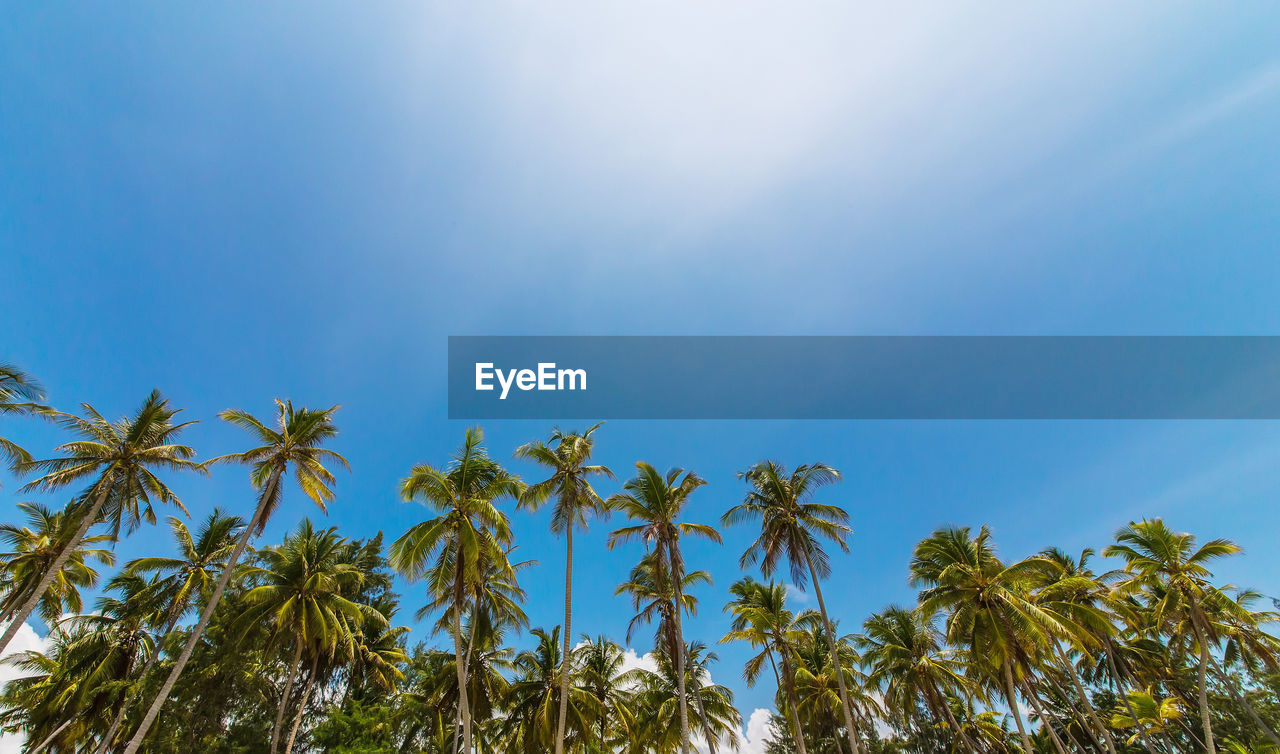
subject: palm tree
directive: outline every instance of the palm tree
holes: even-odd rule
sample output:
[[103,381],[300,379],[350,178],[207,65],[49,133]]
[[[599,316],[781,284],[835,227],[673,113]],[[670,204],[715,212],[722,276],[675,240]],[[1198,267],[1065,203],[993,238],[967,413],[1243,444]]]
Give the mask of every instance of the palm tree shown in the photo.
[[716,653],[707,651],[706,645],[695,641],[686,646],[680,654],[686,656],[686,675],[682,680],[677,674],[675,663],[660,644],[653,653],[657,671],[636,668],[623,674],[624,682],[635,689],[632,696],[636,735],[632,740],[634,747],[625,749],[628,753],[639,750],[669,753],[686,744],[682,731],[677,739],[675,725],[682,699],[689,708],[690,725],[702,738],[711,753],[718,751],[720,742],[727,740],[731,749],[738,749],[741,716],[733,704],[733,693],[724,686],[710,683],[709,665],[718,660]]
[[1007,567],[997,558],[986,526],[974,538],[967,527],[940,529],[917,545],[910,567],[912,585],[925,585],[918,609],[927,615],[943,612],[947,615],[946,632],[949,642],[969,649],[969,656],[1000,690],[1011,710],[1025,754],[1032,754],[1032,745],[1023,723],[1017,700],[1019,688],[1035,707],[1057,749],[1065,749],[1026,681],[1031,656],[1046,643],[1050,632],[1058,627],[1053,618],[1031,602],[1026,593],[1033,567],[1024,562]]
[[595,699],[594,713],[596,717],[596,738],[600,752],[610,751],[610,727],[611,720],[624,734],[633,730],[632,715],[628,708],[631,696],[623,678],[625,671],[625,654],[621,646],[602,635],[593,638],[583,633],[578,649],[574,651],[576,664],[581,674],[581,684]]
[[[220,509],[215,508],[204,521],[194,538],[184,522],[174,516],[167,519],[179,552],[179,557],[147,557],[128,562],[126,572],[133,574],[149,574],[157,579],[150,587],[167,606],[160,621],[158,638],[162,640],[172,633],[177,623],[191,608],[198,598],[208,595],[215,583],[215,575],[223,570],[245,525],[240,517],[223,515]],[[139,686],[124,697],[109,729],[94,754],[104,754],[113,742],[137,693],[161,657],[157,646],[138,675]]]
[[[45,399],[44,390],[36,380],[12,364],[0,363],[0,415],[29,413],[48,409],[39,403]],[[6,457],[13,468],[18,468],[32,459],[25,449],[0,436],[0,456]]]
[[864,660],[871,669],[868,680],[882,690],[886,707],[903,720],[913,717],[918,701],[922,699],[935,718],[942,717],[965,746],[974,752],[977,748],[964,732],[952,711],[949,697],[968,698],[971,684],[964,674],[966,669],[964,663],[956,658],[954,651],[943,648],[943,637],[931,618],[920,611],[891,606],[865,620],[863,633],[858,639]]
[[158,391],[152,391],[135,415],[112,422],[106,419],[90,405],[82,404],[88,419],[56,411],[52,414],[60,424],[81,438],[60,446],[61,457],[25,463],[22,468],[43,471],[43,475],[23,488],[56,491],[91,477],[96,477],[77,505],[68,507],[68,514],[77,516],[78,524],[63,548],[18,609],[0,641],[0,653],[8,645],[77,549],[106,506],[113,541],[126,519],[130,529],[144,519],[152,521],[151,498],[183,508],[181,501],[156,474],[156,470],[204,470],[192,460],[194,449],[173,443],[182,430],[194,422],[173,423],[180,410],[171,408]]
[[786,588],[779,584],[761,584],[747,577],[730,586],[730,593],[735,598],[724,607],[734,618],[731,631],[722,638],[720,642],[744,641],[753,647],[759,647],[763,650],[746,662],[743,677],[749,686],[754,686],[767,659],[772,668],[778,688],[787,709],[788,721],[793,726],[793,739],[799,754],[806,754],[804,735],[799,721],[793,660],[795,649],[794,645],[801,633],[797,628],[794,614],[786,608]]
[[[401,485],[402,499],[421,500],[441,515],[415,525],[393,543],[390,555],[391,564],[410,580],[426,579],[432,596],[450,595],[455,624],[454,629],[455,657],[463,658],[462,617],[479,581],[495,563],[504,574],[511,571],[505,553],[512,538],[508,518],[495,503],[504,498],[518,498],[525,488],[522,482],[489,457],[483,445],[483,432],[478,428],[467,429],[463,445],[447,469],[439,469],[424,463],[416,465]],[[455,662],[460,699],[458,707],[465,754],[472,753],[472,729],[467,697],[467,668],[463,662]]]
[[262,445],[245,452],[218,457],[206,463],[234,463],[250,465],[250,481],[259,492],[255,512],[242,532],[202,612],[183,649],[125,750],[125,754],[135,754],[166,701],[172,689],[204,632],[251,537],[261,533],[282,499],[284,476],[292,465],[298,483],[304,494],[324,511],[325,503],[334,499],[331,486],[336,479],[323,463],[330,460],[348,468],[346,458],[319,445],[336,436],[338,431],[332,420],[338,406],[323,410],[295,409],[291,402],[276,400],[277,412],[275,428],[270,428],[247,412],[235,408],[218,414],[225,421],[247,431]]
[[[520,505],[536,511],[553,493],[556,498],[551,525],[553,533],[564,533],[566,540],[565,606],[562,658],[569,660],[572,612],[573,532],[579,526],[586,529],[588,516],[606,515],[609,511],[590,483],[591,476],[603,476],[613,479],[613,474],[606,466],[590,464],[594,443],[593,433],[602,425],[598,423],[581,433],[564,433],[557,428],[553,430],[548,443],[532,442],[516,448],[515,458],[532,461],[550,470],[551,476],[541,482],[528,486],[520,499]],[[566,719],[569,701],[568,685],[569,677],[567,662],[561,673],[556,730],[555,754],[563,754]]]
[[[819,542],[819,537],[832,541],[845,553],[849,548],[845,541],[850,531],[847,512],[840,507],[812,502],[812,496],[821,488],[839,481],[841,476],[836,469],[821,463],[801,465],[788,475],[786,467],[772,461],[763,461],[738,475],[751,487],[742,503],[730,509],[721,519],[725,525],[756,519],[761,520],[761,533],[743,555],[739,564],[744,568],[759,563],[764,578],[771,578],[783,558],[788,561],[792,581],[801,588],[811,578],[825,628],[833,663],[839,667],[834,640],[835,632],[830,620],[820,586],[820,580],[830,575],[829,559]],[[843,673],[836,673],[844,719],[855,754],[861,751],[858,732]]]
[[[348,599],[346,593],[364,579],[363,572],[350,561],[351,550],[346,539],[338,535],[335,527],[317,531],[309,520],[304,519],[295,533],[287,537],[280,547],[263,549],[257,554],[263,564],[245,569],[246,576],[259,583],[242,597],[246,609],[235,623],[245,627],[265,622],[271,626],[271,644],[292,644],[294,653],[288,667],[272,733],[270,752],[278,751],[286,711],[305,653],[310,661],[311,671],[299,705],[300,711],[305,708],[316,677],[316,666],[325,658],[334,656],[341,648],[353,651],[355,638],[366,620],[386,621],[377,611]],[[292,746],[292,737],[285,754]]]
[[539,754],[553,747],[552,739],[561,736],[554,718],[559,716],[561,680],[565,676],[567,667],[574,682],[569,686],[570,704],[569,740],[574,747],[585,745],[592,735],[592,721],[598,714],[596,697],[579,682],[578,674],[571,661],[561,657],[560,630],[558,626],[548,632],[538,627],[530,632],[537,640],[536,648],[519,653],[515,660],[516,678],[509,684],[506,700],[506,715],[502,722],[503,751]]
[[[693,472],[686,473],[683,469],[673,468],[664,476],[649,464],[642,461],[637,463],[637,476],[624,484],[623,491],[610,497],[607,503],[610,508],[623,511],[629,519],[642,522],[637,525],[621,528],[610,534],[608,542],[611,549],[620,542],[638,538],[656,555],[653,564],[661,582],[663,578],[674,588],[673,604],[683,605],[684,563],[679,544],[681,536],[700,536],[721,544],[721,537],[713,527],[677,521],[694,490],[706,483]],[[691,749],[690,732],[686,692],[685,646],[682,627],[682,610],[672,610],[677,644],[674,661],[678,690],[682,749],[687,754]]]
[[1175,725],[1183,716],[1181,705],[1175,697],[1158,698],[1152,689],[1129,691],[1127,703],[1122,707],[1117,709],[1112,716],[1111,725],[1119,730],[1136,729],[1135,734],[1126,741],[1131,745],[1141,736],[1145,737],[1155,734],[1169,734],[1175,729]]
[[[675,590],[668,576],[667,570],[661,566],[658,554],[650,551],[631,571],[628,580],[619,585],[615,591],[615,596],[629,594],[636,612],[628,625],[626,639],[629,643],[640,624],[648,624],[657,619],[655,644],[661,644],[669,656],[676,656],[679,642],[675,621]],[[699,570],[686,573],[681,583],[680,598],[684,613],[695,616],[697,608],[697,599],[691,592],[692,588],[699,585],[711,585],[711,577],[707,571]]]
[[1153,601],[1152,608],[1155,614],[1168,621],[1173,637],[1186,636],[1193,641],[1199,652],[1198,680],[1199,704],[1204,745],[1208,754],[1214,754],[1216,749],[1208,701],[1207,675],[1210,662],[1210,647],[1219,637],[1206,612],[1206,602],[1212,602],[1239,615],[1239,606],[1225,593],[1208,582],[1212,575],[1206,564],[1219,558],[1240,552],[1240,547],[1227,539],[1214,539],[1197,548],[1194,535],[1174,532],[1159,519],[1131,523],[1116,534],[1117,543],[1106,548],[1103,555],[1123,557],[1128,578],[1117,587],[1124,593],[1144,592]]
[[[73,536],[80,522],[75,513],[74,502],[67,507],[72,511],[55,511],[36,503],[25,502],[16,505],[25,515],[29,525],[20,527],[12,524],[0,524],[0,539],[5,542],[8,552],[0,552],[6,592],[0,600],[0,624],[5,623],[27,599]],[[114,564],[114,555],[108,550],[90,546],[110,540],[108,535],[85,536],[66,560],[38,604],[41,619],[48,625],[65,612],[80,613],[83,607],[79,589],[91,587],[97,583],[98,572],[88,563],[92,560],[107,566]]]

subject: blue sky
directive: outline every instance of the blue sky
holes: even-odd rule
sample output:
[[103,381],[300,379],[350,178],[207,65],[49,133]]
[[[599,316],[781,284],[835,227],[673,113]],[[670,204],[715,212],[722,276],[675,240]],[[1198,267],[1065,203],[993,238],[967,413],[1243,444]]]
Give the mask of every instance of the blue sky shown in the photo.
[[[327,519],[352,536],[398,535],[424,512],[396,500],[395,484],[414,461],[444,462],[466,425],[445,419],[445,343],[450,334],[1272,334],[1280,333],[1280,93],[1279,12],[1273,4],[896,4],[880,8],[820,2],[799,8],[767,3],[517,3],[504,7],[389,2],[359,13],[348,3],[206,6],[49,3],[12,8],[0,23],[0,291],[5,313],[2,355],[40,376],[61,408],[86,400],[112,415],[131,410],[155,386],[204,421],[188,437],[205,457],[240,449],[241,439],[212,415],[233,405],[266,415],[276,395],[313,405],[342,404],[340,449],[353,463]],[[708,479],[689,516],[709,523],[743,494],[732,474],[760,458],[833,463],[847,480],[824,495],[854,515],[853,554],[839,557],[827,600],[849,629],[869,611],[911,597],[904,578],[911,545],[941,523],[992,524],[1003,553],[1016,558],[1048,545],[1099,546],[1130,517],[1163,515],[1177,528],[1238,539],[1249,552],[1221,569],[1222,577],[1276,594],[1280,426],[1266,422],[627,422],[601,429],[599,457],[623,475],[637,459],[695,469]],[[575,630],[623,634],[628,606],[611,596],[637,552],[605,552],[601,525],[580,541]],[[562,544],[547,533],[546,516],[514,516],[523,554],[544,564],[528,580],[534,624],[559,623]],[[715,640],[726,627],[718,608],[750,533],[731,529],[724,547],[690,545],[689,559],[716,577],[690,634]],[[251,496],[241,472],[220,469],[212,478],[177,481],[195,517],[218,505],[248,512]],[[744,712],[769,705],[770,692],[737,681],[743,651],[725,646],[716,679],[734,686]],[[545,422],[503,422],[486,426],[496,456],[548,431]],[[2,432],[42,453],[59,439],[49,427],[6,421]],[[267,532],[270,542],[315,510],[292,493]],[[117,548],[125,559],[166,546],[162,530],[142,530]],[[4,476],[0,505],[11,519],[19,484]],[[412,585],[404,588],[407,615],[419,604]]]

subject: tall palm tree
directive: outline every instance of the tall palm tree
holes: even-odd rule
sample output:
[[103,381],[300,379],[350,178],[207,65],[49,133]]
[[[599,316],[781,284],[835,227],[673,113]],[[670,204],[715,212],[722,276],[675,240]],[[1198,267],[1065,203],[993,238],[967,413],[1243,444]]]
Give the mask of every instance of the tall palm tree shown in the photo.
[[[616,530],[610,534],[608,541],[610,549],[620,542],[638,538],[656,555],[653,564],[661,580],[666,579],[673,589],[674,605],[683,605],[684,562],[680,546],[681,536],[699,536],[720,544],[722,539],[712,526],[677,521],[695,490],[707,483],[695,474],[679,468],[670,469],[665,476],[649,464],[642,461],[636,464],[637,476],[625,483],[622,491],[610,497],[607,504],[613,509],[622,511],[628,518],[642,523]],[[682,751],[692,751],[686,692],[686,652],[682,626],[682,610],[676,608],[672,613],[677,642],[674,663],[674,670],[678,685],[678,703],[680,715]]]
[[[848,514],[841,507],[813,502],[812,497],[818,489],[840,481],[840,472],[822,463],[801,465],[789,474],[784,466],[772,461],[763,461],[738,475],[751,487],[742,503],[730,509],[721,519],[725,525],[751,520],[761,520],[761,533],[743,555],[740,564],[745,568],[758,563],[765,578],[770,578],[785,557],[792,580],[799,588],[811,578],[834,664],[839,667],[834,640],[835,635],[820,587],[820,580],[830,575],[829,559],[818,538],[824,538],[834,543],[845,553],[849,550],[846,539],[851,532]],[[860,754],[859,731],[856,725],[844,674],[837,672],[837,679],[844,719],[854,753]]]
[[245,452],[218,457],[206,463],[236,463],[250,466],[250,481],[259,493],[255,512],[242,532],[197,622],[181,652],[125,750],[125,754],[135,754],[166,701],[173,687],[202,636],[250,539],[261,533],[282,499],[284,478],[291,466],[302,492],[324,511],[326,502],[335,499],[331,487],[335,480],[333,474],[324,466],[325,462],[333,462],[348,468],[347,460],[337,453],[319,446],[337,435],[338,430],[333,420],[337,405],[325,410],[295,409],[291,402],[276,400],[277,412],[275,427],[271,428],[245,411],[233,409],[218,414],[223,420],[250,433],[259,446]]
[[920,611],[891,606],[867,619],[858,643],[863,652],[863,659],[871,669],[868,680],[882,690],[886,708],[895,711],[900,720],[912,718],[918,702],[922,700],[935,718],[942,717],[958,739],[971,751],[977,750],[953,714],[949,697],[967,698],[970,693],[970,682],[965,676],[965,664],[957,659],[954,651],[943,648],[943,639],[933,620]]
[[[8,551],[0,553],[0,567],[4,574],[4,593],[0,600],[0,624],[5,623],[27,599],[73,536],[79,524],[73,501],[68,507],[71,511],[55,511],[36,503],[24,502],[17,505],[27,519],[28,525],[0,524],[0,540],[4,541]],[[80,613],[83,607],[79,589],[91,587],[97,583],[98,573],[90,564],[92,560],[107,566],[114,564],[112,551],[92,546],[111,540],[108,535],[85,536],[72,552],[39,602],[40,617],[48,625],[65,612]]]
[[[425,579],[433,597],[449,594],[455,622],[453,633],[456,658],[463,658],[462,617],[480,579],[496,564],[502,573],[509,573],[510,566],[506,562],[506,549],[512,538],[508,517],[495,504],[503,498],[518,499],[524,488],[523,483],[489,456],[483,445],[483,432],[477,427],[466,431],[463,445],[447,468],[440,469],[424,463],[415,466],[401,484],[401,497],[407,501],[420,500],[440,514],[415,525],[393,543],[390,554],[391,565],[411,580]],[[455,662],[460,699],[458,707],[465,754],[472,753],[472,728],[467,696],[467,666],[462,662]]]
[[195,454],[192,448],[174,442],[181,431],[195,422],[175,423],[174,418],[180,410],[172,408],[158,391],[153,391],[134,415],[111,422],[88,404],[82,404],[88,419],[58,411],[52,414],[60,425],[80,438],[58,447],[63,456],[23,464],[24,469],[44,472],[42,476],[25,486],[25,490],[57,491],[90,478],[92,482],[70,514],[78,517],[78,524],[63,548],[16,612],[0,642],[0,653],[7,646],[38,604],[104,510],[111,523],[111,536],[114,540],[125,523],[131,529],[144,519],[152,521],[151,498],[183,508],[181,501],[155,473],[159,470],[204,470],[200,465],[190,460]]
[[[1238,545],[1226,539],[1214,539],[1196,548],[1196,538],[1190,534],[1173,532],[1160,518],[1131,523],[1116,534],[1117,543],[1106,548],[1103,555],[1123,557],[1128,578],[1117,588],[1129,593],[1144,592],[1151,600],[1154,613],[1168,621],[1175,638],[1180,634],[1191,638],[1199,653],[1198,680],[1199,704],[1204,745],[1208,754],[1215,754],[1216,748],[1208,700],[1207,674],[1210,662],[1210,648],[1219,638],[1206,612],[1206,603],[1211,601],[1226,609],[1236,604],[1229,595],[1210,583],[1212,573],[1206,565],[1212,561],[1242,551]],[[1247,620],[1237,609],[1230,611]]]
[[[43,387],[32,377],[14,365],[0,362],[0,415],[30,413],[48,409],[40,404],[45,398]],[[13,468],[20,468],[22,464],[29,462],[32,458],[23,448],[0,436],[0,456],[4,456]]]
[[[618,585],[614,596],[630,595],[635,614],[627,626],[626,639],[630,643],[638,626],[656,622],[655,644],[661,644],[670,657],[675,657],[679,642],[675,622],[675,605],[676,593],[666,569],[661,566],[658,554],[650,551],[631,571],[628,580]],[[695,616],[697,608],[697,598],[690,592],[694,586],[711,584],[710,574],[704,570],[687,572],[682,580],[680,598],[684,613]]]
[[158,624],[160,641],[137,676],[139,683],[119,704],[114,720],[94,754],[104,754],[114,741],[138,692],[160,659],[159,646],[198,599],[208,595],[214,586],[217,574],[223,570],[245,525],[240,517],[223,515],[220,509],[215,508],[204,521],[194,538],[184,522],[174,516],[167,519],[179,552],[178,557],[148,557],[130,561],[125,568],[128,573],[150,575],[157,580],[149,587],[166,605]]
[[793,729],[792,733],[798,754],[807,754],[803,731],[799,721],[793,660],[795,653],[794,645],[801,633],[797,627],[794,613],[786,608],[786,588],[779,584],[762,584],[747,577],[730,586],[730,594],[735,598],[725,606],[725,611],[733,615],[732,630],[721,639],[721,643],[745,640],[750,646],[763,648],[761,652],[747,661],[743,676],[749,686],[754,686],[767,659],[772,668],[776,683],[787,710],[787,718]]
[[250,626],[265,623],[270,624],[272,645],[293,645],[293,655],[288,667],[272,733],[270,751],[274,754],[279,748],[285,714],[290,702],[292,689],[305,655],[312,669],[299,706],[304,709],[316,675],[315,668],[322,660],[344,649],[353,649],[355,637],[366,620],[386,620],[376,610],[350,600],[345,594],[365,577],[350,560],[351,551],[347,540],[337,534],[336,528],[318,530],[305,518],[295,533],[288,536],[280,547],[263,549],[257,554],[262,564],[245,569],[246,577],[258,583],[241,598],[246,609],[236,621],[237,625]]
[[1057,749],[1065,749],[1026,681],[1033,654],[1045,645],[1050,634],[1057,626],[1053,618],[1034,604],[1026,595],[1033,568],[1024,562],[1007,567],[997,558],[986,526],[974,537],[966,527],[940,529],[917,545],[910,567],[912,585],[924,585],[918,609],[926,614],[945,613],[947,638],[951,643],[968,648],[970,657],[1001,691],[1012,713],[1025,754],[1032,754],[1033,748],[1023,722],[1017,699],[1019,689],[1035,707]]
[[536,511],[552,494],[556,498],[551,524],[552,531],[566,537],[565,610],[562,657],[566,662],[560,673],[559,709],[557,714],[555,754],[563,754],[567,711],[569,703],[567,662],[571,655],[569,644],[572,626],[573,530],[578,527],[586,528],[588,517],[606,515],[608,510],[599,494],[591,487],[591,477],[602,476],[612,479],[614,475],[607,467],[590,463],[594,442],[593,434],[603,423],[597,423],[581,433],[564,433],[558,428],[554,428],[547,443],[531,442],[516,448],[515,458],[531,461],[550,470],[550,476],[542,481],[528,486],[520,499],[520,506]]

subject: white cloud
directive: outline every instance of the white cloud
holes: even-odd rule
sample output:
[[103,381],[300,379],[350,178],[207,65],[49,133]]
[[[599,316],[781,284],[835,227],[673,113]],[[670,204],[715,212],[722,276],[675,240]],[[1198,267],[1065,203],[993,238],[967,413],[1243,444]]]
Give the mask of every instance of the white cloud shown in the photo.
[[802,588],[790,583],[785,583],[786,596],[788,600],[794,602],[796,607],[802,609],[812,601],[812,596]]
[[[0,656],[0,659],[27,651],[44,651],[48,640],[39,636],[28,622],[22,626],[12,641]],[[19,754],[24,746],[26,739],[25,735],[19,734],[0,734],[0,754]],[[0,687],[11,681],[26,676],[19,670],[9,665],[0,663]],[[0,629],[8,627],[0,625]]]

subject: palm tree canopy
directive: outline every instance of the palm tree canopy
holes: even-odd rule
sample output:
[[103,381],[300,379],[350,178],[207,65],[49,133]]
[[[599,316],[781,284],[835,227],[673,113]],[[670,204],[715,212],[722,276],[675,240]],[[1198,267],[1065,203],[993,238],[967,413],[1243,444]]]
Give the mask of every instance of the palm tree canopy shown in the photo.
[[106,494],[106,503],[100,515],[111,523],[111,538],[118,539],[122,526],[131,531],[142,522],[155,523],[152,500],[173,505],[186,512],[181,500],[155,473],[160,470],[189,470],[204,473],[204,466],[191,460],[196,453],[192,448],[175,442],[179,433],[196,422],[174,423],[178,413],[158,391],[153,391],[134,415],[113,421],[108,420],[89,404],[81,404],[85,417],[54,411],[49,414],[64,428],[79,438],[56,448],[63,455],[49,459],[32,461],[23,465],[23,470],[42,472],[41,476],[22,489],[53,491],[93,478],[84,499]]
[[828,557],[818,538],[834,542],[843,551],[848,552],[847,537],[851,532],[848,513],[838,506],[816,503],[811,500],[817,490],[840,481],[840,472],[822,463],[801,465],[788,474],[786,467],[773,461],[762,461],[738,475],[749,484],[749,489],[742,503],[730,509],[721,519],[726,526],[749,520],[761,520],[761,533],[741,557],[740,564],[744,569],[758,564],[765,578],[770,578],[785,557],[789,565],[791,581],[802,588],[808,579],[809,558],[818,578],[824,579],[831,573]]
[[249,524],[259,536],[281,501],[283,487],[278,482],[289,466],[293,466],[297,483],[305,494],[325,512],[327,503],[334,499],[332,487],[336,480],[324,463],[333,462],[350,469],[347,461],[341,454],[319,446],[336,436],[338,431],[333,419],[339,405],[321,410],[294,407],[292,402],[276,399],[277,414],[274,427],[269,427],[248,412],[235,408],[218,413],[223,420],[248,432],[260,445],[244,452],[224,455],[210,460],[205,464],[232,463],[249,465],[251,483],[259,492],[260,517]]
[[584,527],[588,515],[607,515],[608,509],[601,497],[590,484],[590,477],[599,475],[613,480],[614,474],[607,467],[590,463],[594,442],[593,433],[604,423],[597,423],[581,433],[566,433],[557,428],[553,429],[548,442],[530,442],[516,449],[514,456],[519,459],[531,461],[549,470],[551,476],[540,482],[528,485],[521,494],[519,500],[519,505],[535,511],[552,496],[556,500],[552,516],[552,531],[564,532],[571,526]]

